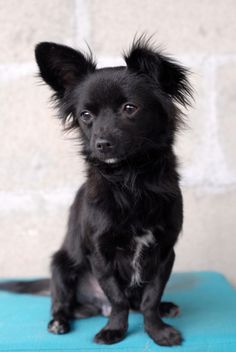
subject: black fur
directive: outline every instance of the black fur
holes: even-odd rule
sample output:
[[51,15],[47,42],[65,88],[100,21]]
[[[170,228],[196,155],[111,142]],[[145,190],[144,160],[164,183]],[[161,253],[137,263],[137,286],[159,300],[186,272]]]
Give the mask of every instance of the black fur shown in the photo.
[[25,294],[29,293],[30,294],[45,295],[49,295],[49,290],[50,280],[48,279],[36,279],[38,280],[26,281],[11,281],[1,282],[0,285],[0,290],[12,292],[22,293]]
[[78,307],[89,307],[87,315],[100,314],[106,306],[111,306],[111,312],[107,324],[95,337],[95,342],[110,344],[123,339],[127,331],[129,309],[140,310],[144,316],[145,330],[155,342],[161,345],[179,345],[182,340],[181,334],[175,329],[162,321],[161,316],[176,316],[179,308],[170,302],[160,302],[174,262],[174,246],[182,227],[183,208],[176,157],[173,150],[176,131],[181,127],[182,115],[175,102],[187,106],[192,95],[192,91],[187,79],[188,71],[173,60],[165,56],[151,46],[150,42],[142,38],[134,42],[129,52],[124,55],[127,66],[98,69],[92,57],[64,46],[52,43],[40,43],[36,48],[36,57],[42,79],[52,88],[59,112],[66,129],[78,131],[82,146],[82,153],[87,162],[87,179],[78,192],[71,208],[67,233],[61,248],[54,254],[51,266],[52,272],[51,287],[53,320],[48,324],[49,331],[56,333],[64,333],[70,331],[70,321]]

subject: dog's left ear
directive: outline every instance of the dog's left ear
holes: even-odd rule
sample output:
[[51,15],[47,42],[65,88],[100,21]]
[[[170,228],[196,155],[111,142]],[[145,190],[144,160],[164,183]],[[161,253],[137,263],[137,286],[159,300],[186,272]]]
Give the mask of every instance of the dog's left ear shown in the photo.
[[134,42],[128,54],[124,56],[128,69],[132,72],[143,74],[145,74],[155,81],[162,90],[173,99],[184,106],[190,105],[190,102],[192,98],[192,89],[187,77],[189,72],[186,68],[182,66],[170,58],[163,55],[150,47],[149,42],[142,38]]
[[95,71],[96,66],[91,56],[86,56],[82,53],[71,48],[67,46],[49,42],[42,42],[37,45],[35,49],[35,57],[40,70],[40,75],[43,80],[56,92],[57,97],[62,98],[67,88],[71,88],[74,84],[78,83],[88,74]]

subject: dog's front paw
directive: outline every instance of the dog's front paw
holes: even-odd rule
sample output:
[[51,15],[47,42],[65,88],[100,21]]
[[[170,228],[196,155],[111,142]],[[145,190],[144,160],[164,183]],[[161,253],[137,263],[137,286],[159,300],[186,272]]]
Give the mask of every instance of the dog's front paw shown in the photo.
[[112,344],[117,342],[123,339],[125,335],[126,331],[126,330],[119,329],[113,330],[106,328],[103,329],[95,335],[94,341],[97,343],[102,344]]
[[149,335],[158,345],[165,346],[170,346],[179,345],[182,343],[183,339],[181,333],[171,326],[170,326],[166,324],[159,328],[151,329],[148,331],[147,331]]
[[50,333],[57,334],[64,334],[69,332],[70,331],[70,327],[69,323],[64,321],[54,319],[50,321],[48,325],[48,330]]

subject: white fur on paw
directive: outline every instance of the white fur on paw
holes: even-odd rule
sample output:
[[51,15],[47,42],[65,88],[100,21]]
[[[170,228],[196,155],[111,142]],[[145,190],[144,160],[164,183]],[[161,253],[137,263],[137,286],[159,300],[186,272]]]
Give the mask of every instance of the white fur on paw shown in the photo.
[[106,316],[110,316],[111,312],[111,306],[107,304],[103,304],[102,307],[102,315],[108,317]]

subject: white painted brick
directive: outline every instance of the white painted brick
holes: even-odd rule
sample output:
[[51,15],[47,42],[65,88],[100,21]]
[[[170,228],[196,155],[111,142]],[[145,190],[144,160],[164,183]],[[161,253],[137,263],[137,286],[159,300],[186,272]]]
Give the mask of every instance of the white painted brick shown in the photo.
[[93,41],[93,46],[99,54],[106,55],[118,55],[124,48],[128,47],[135,34],[145,32],[149,34],[155,34],[154,39],[160,44],[167,48],[167,50],[176,55],[184,53],[192,54],[205,53],[230,53],[235,50],[235,40],[236,24],[235,20],[236,4],[235,0],[215,0],[214,2],[207,0],[198,1],[180,0],[177,2],[174,0],[162,0],[156,1],[150,0],[142,1],[132,0],[128,1],[122,0],[105,1],[93,0],[90,2],[91,12],[91,37]]
[[71,43],[74,32],[74,0],[49,0],[51,1],[43,0],[38,1],[36,0],[7,0],[9,1],[0,0],[0,38],[1,48],[0,63],[10,63],[16,61],[20,62],[25,61],[33,61],[34,55],[34,46],[41,41],[53,41],[67,43]]
[[177,257],[175,270],[181,271],[198,270],[217,270],[227,275],[236,286],[235,261],[236,235],[235,224],[236,187],[227,189],[217,193],[207,192],[200,188],[184,188],[184,200],[185,218],[182,236],[180,238],[176,249]]
[[82,0],[75,0],[75,14],[74,12],[75,20],[74,18],[75,24],[75,39],[74,41],[77,48],[87,51],[88,48],[87,45],[90,45],[91,39],[90,37],[91,33],[91,27],[90,14],[89,7],[90,1]]
[[209,89],[210,80],[213,78],[208,75],[209,67],[209,62],[208,58],[203,56],[198,62],[191,66],[191,60],[188,61],[184,60],[183,63],[189,66],[192,73],[189,78],[194,90],[194,99],[192,102],[192,106],[186,111],[184,111],[186,115],[184,119],[186,123],[186,127],[177,135],[176,152],[179,158],[180,170],[181,176],[182,174],[184,184],[200,184],[206,176],[206,171],[209,161],[205,162],[205,158],[199,157],[200,155],[204,155],[207,144],[207,136],[208,132],[207,129],[210,111],[209,110],[210,101],[212,92]]
[[[234,117],[229,104],[224,104],[224,114],[228,117],[224,120],[219,117],[218,106],[221,106],[228,93],[232,94],[233,89],[234,75],[232,75],[231,81],[231,85],[224,94],[218,94],[219,87],[218,68],[221,62],[227,62],[227,67],[231,67],[234,62],[234,57],[224,57],[206,56],[199,65],[193,68],[194,73],[192,77],[193,85],[195,89],[195,102],[193,111],[190,111],[190,130],[185,132],[184,138],[180,137],[177,144],[177,150],[180,154],[180,160],[182,160],[183,166],[184,183],[189,185],[200,184],[210,187],[215,188],[229,185],[236,182],[235,177],[226,161],[227,153],[231,154],[229,149],[225,154],[222,145],[222,138],[233,141],[233,133],[231,133],[231,139],[227,139],[230,135],[229,130],[221,129],[220,125],[222,120],[227,122]],[[231,165],[235,164],[232,159]],[[231,146],[231,151],[233,150],[233,146]]]
[[[181,0],[140,1],[56,0],[7,0],[0,0],[0,42],[1,46],[0,65],[0,141],[0,242],[0,276],[44,275],[48,273],[49,257],[58,247],[64,235],[68,209],[77,188],[84,181],[84,166],[77,154],[77,147],[62,134],[61,127],[48,103],[50,94],[48,88],[37,84],[34,75],[37,71],[34,61],[34,45],[41,40],[61,42],[86,50],[86,40],[95,52],[100,66],[123,64],[120,54],[129,47],[135,33],[155,34],[154,40],[193,71],[191,79],[196,92],[194,106],[189,111],[187,121],[190,128],[180,135],[176,148],[181,161],[184,187],[185,211],[184,233],[177,247],[176,270],[218,270],[223,272],[236,284],[235,269],[235,206],[236,202],[235,115],[236,56],[235,41],[236,23],[235,18],[236,4],[234,0],[197,1]],[[37,257],[34,251],[37,247]]]
[[14,277],[21,276],[39,276],[48,275],[51,255],[58,249],[61,244],[63,237],[65,233],[67,217],[67,207],[48,207],[47,202],[36,196],[33,200],[35,206],[32,210],[28,210],[19,208],[7,213],[5,212],[0,212],[0,220],[1,226],[0,239],[1,243],[0,252],[0,277],[10,276]]
[[1,103],[0,108],[0,137],[1,141],[0,156],[1,163],[0,174],[0,181],[1,189],[8,191],[34,189],[47,189],[61,187],[75,187],[83,182],[84,174],[84,169],[82,159],[78,154],[79,147],[76,139],[70,140],[74,135],[63,135],[61,123],[57,120],[55,110],[49,108],[49,98],[50,94],[49,90],[46,86],[38,84],[39,80],[32,75],[28,75],[8,82],[0,82],[0,99]]
[[227,167],[236,184],[236,102],[236,62],[233,63],[225,63],[221,65],[217,68],[216,75],[217,73],[216,82],[216,105],[218,125],[218,131],[219,141],[220,141]]

